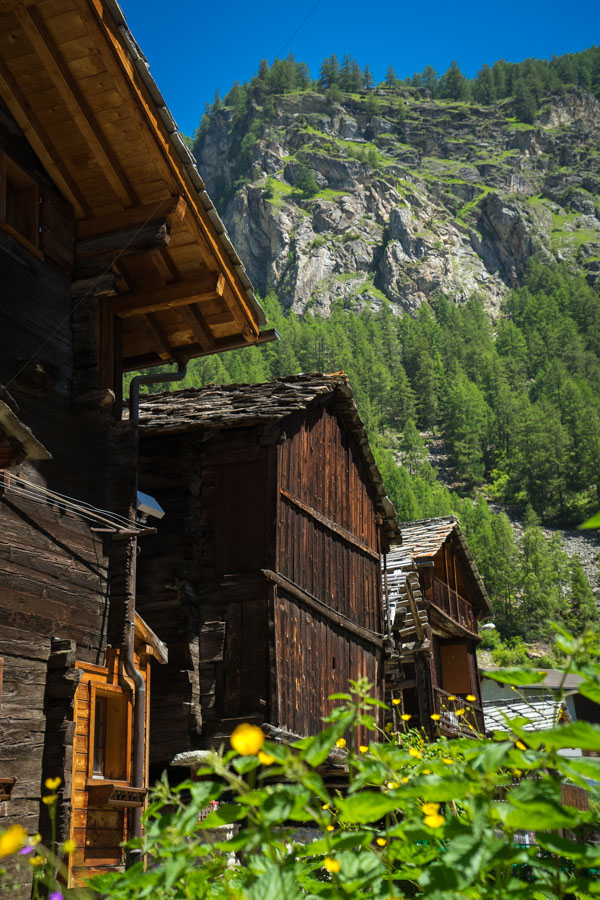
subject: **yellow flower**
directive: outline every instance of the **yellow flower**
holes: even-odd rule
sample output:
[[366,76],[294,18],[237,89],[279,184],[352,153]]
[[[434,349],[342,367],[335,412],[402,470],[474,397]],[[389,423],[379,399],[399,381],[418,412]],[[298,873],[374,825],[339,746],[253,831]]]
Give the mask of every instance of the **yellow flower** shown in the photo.
[[77,846],[73,840],[66,840],[63,845],[64,852],[68,854],[72,854],[76,850]]
[[260,750],[258,753],[258,759],[261,764],[268,766],[272,764],[275,760],[274,756],[264,751]]
[[392,723],[391,722],[387,722],[389,723],[386,723],[384,731],[388,733],[392,731],[393,727]]
[[511,690],[515,691],[516,689],[514,685],[511,685]]
[[48,795],[41,798],[43,803],[48,806],[52,805],[56,802],[56,798],[57,799],[55,794],[51,795]]
[[326,825],[326,830],[330,832],[334,831],[335,829],[333,825],[328,825],[327,827]]
[[439,812],[440,804],[435,802],[425,802],[422,807],[422,811],[424,815],[433,815]]
[[398,787],[398,783],[393,781],[390,781],[386,783],[386,787],[390,790],[396,789]]
[[408,752],[410,756],[418,759],[422,759],[422,753],[418,750],[416,748],[410,747],[412,748],[409,748]]
[[522,770],[518,769],[514,769],[512,773],[515,777],[521,777],[523,773],[522,774]]
[[468,726],[470,730],[474,730],[474,726],[473,725],[469,723]]
[[42,838],[41,839],[41,834],[37,833],[29,837],[28,844],[32,847],[36,845],[41,842]]
[[54,778],[50,778],[46,779],[45,784],[46,788],[51,791],[56,791],[61,783],[61,777],[56,777]]
[[466,700],[472,702],[476,701],[476,696],[472,694],[468,694],[467,696],[466,694]]
[[230,742],[232,747],[239,755],[243,756],[256,755],[265,742],[265,736],[262,730],[257,726],[252,725],[248,723],[242,723],[236,727],[230,737]]
[[449,757],[444,757],[446,758],[442,758],[442,762],[443,762],[448,765],[454,764],[453,763],[453,759]]
[[403,784],[407,784],[409,782],[409,778],[407,776],[403,776],[405,777],[402,777],[402,782]]
[[345,748],[347,743],[345,739],[342,737],[343,738],[339,738],[336,742],[336,747],[337,747],[341,749]]
[[399,698],[394,698],[393,697],[392,702],[394,705],[400,705],[401,701],[401,699]]
[[10,827],[0,835],[0,857],[6,856],[15,852],[23,846],[27,837],[27,833],[21,825],[15,824]]
[[330,808],[330,804],[328,803],[326,803],[322,805],[322,809],[324,810],[328,810]]
[[384,838],[380,837],[376,839],[376,843],[381,847],[385,847],[388,841]]
[[432,714],[431,714],[430,718],[434,721],[438,721],[441,719],[441,715],[436,713]]
[[408,722],[411,718],[411,715],[406,713],[403,713],[400,718],[404,721]]
[[447,699],[450,701],[455,701],[456,699],[456,695],[450,694]]
[[444,823],[444,817],[438,814],[432,814],[434,815],[429,815],[424,818],[424,824],[429,827],[433,828],[437,828],[441,827]]
[[424,769],[422,773],[428,775],[431,774],[431,770],[427,769]]
[[465,714],[465,709],[463,708],[456,710],[455,713],[456,716],[461,716]]
[[515,747],[520,750],[525,751],[527,748],[525,744],[522,741],[518,740],[515,743]]
[[324,861],[324,867],[328,872],[337,874],[340,870],[341,866],[338,860],[326,857]]
[[38,866],[42,865],[45,861],[43,857],[39,855],[35,855],[37,856],[32,857],[29,861],[32,866]]
[[364,745],[359,745],[359,752],[361,753],[365,753],[369,750],[368,746]]

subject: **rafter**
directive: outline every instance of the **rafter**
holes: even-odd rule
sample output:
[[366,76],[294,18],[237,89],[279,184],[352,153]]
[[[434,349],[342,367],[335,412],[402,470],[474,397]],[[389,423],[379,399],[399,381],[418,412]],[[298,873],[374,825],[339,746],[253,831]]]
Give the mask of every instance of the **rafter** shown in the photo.
[[158,354],[162,358],[166,360],[173,358],[173,350],[169,343],[167,336],[162,328],[155,315],[149,313],[144,316],[149,326],[156,341]]
[[205,322],[201,312],[197,306],[190,306],[182,307],[181,311],[183,316],[200,345],[205,349],[213,349],[215,346],[215,339],[209,329]]
[[140,226],[164,219],[168,220],[171,224],[182,219],[187,205],[182,197],[169,197],[156,204],[151,204],[130,206],[122,211],[106,215],[82,220],[76,225],[76,240],[78,241],[124,229]]
[[222,274],[210,273],[196,279],[187,279],[183,281],[167,285],[157,290],[122,296],[113,301],[113,312],[122,318],[133,317],[159,311],[168,308],[184,307],[201,301],[218,300],[222,299],[225,285],[225,280]]
[[45,129],[4,61],[0,57],[0,92],[16,121],[56,185],[73,206],[76,216],[84,218],[91,216],[91,210],[85,198],[74,182],[71,174],[56,151]]
[[20,7],[16,14],[21,25],[66,105],[78,129],[89,145],[91,150],[103,173],[120,201],[125,205],[136,204],[137,196],[112,149],[68,68],[41,15],[35,7]]

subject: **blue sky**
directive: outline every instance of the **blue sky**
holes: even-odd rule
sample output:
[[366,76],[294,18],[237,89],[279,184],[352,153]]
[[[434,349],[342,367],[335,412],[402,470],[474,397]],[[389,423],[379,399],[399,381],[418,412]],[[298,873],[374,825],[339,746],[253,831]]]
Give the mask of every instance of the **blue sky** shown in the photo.
[[292,36],[316,0],[292,3],[270,0],[200,3],[195,0],[120,0],[130,28],[148,59],[153,74],[181,130],[191,135],[197,126],[206,102],[211,102],[217,87],[223,96],[236,79],[242,82],[254,74],[262,57],[270,60],[293,51],[297,61],[306,61],[315,77],[323,58],[334,52],[341,59],[349,52],[362,66],[369,64],[377,81],[382,80],[390,62],[400,78],[410,75],[430,64],[442,74],[455,58],[466,76],[474,76],[483,63],[502,58],[514,62],[533,56],[543,58],[580,50],[600,42],[600,3],[596,0],[574,0],[570,3],[534,0],[507,0],[492,3],[440,2],[407,2],[351,0],[320,0],[304,25]]

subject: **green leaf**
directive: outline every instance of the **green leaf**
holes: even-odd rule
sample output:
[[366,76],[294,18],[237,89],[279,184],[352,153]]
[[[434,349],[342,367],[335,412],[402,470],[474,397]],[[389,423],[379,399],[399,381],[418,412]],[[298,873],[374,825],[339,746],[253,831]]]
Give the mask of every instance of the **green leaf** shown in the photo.
[[329,753],[333,748],[337,740],[341,738],[351,721],[352,716],[346,716],[315,736],[296,742],[293,746],[300,749],[300,758],[313,767],[321,765],[327,757]]
[[247,815],[247,810],[239,804],[235,803],[226,803],[221,805],[215,810],[207,815],[204,819],[198,822],[198,828],[202,829],[213,828],[239,821]]
[[237,757],[232,760],[232,767],[240,774],[244,774],[257,768],[260,764],[256,756],[250,755],[252,756]]
[[544,680],[545,674],[540,676],[539,672],[530,669],[514,668],[505,668],[494,670],[486,670],[485,677],[504,684],[519,686],[523,686],[538,683]]
[[258,879],[248,893],[251,900],[305,900],[305,895],[300,889],[296,882],[295,874],[292,870],[284,871],[274,866]]
[[543,745],[547,750],[555,750],[568,748],[600,751],[600,726],[583,721],[578,721],[557,726],[547,731],[527,732],[527,741],[532,747],[537,748]]
[[386,814],[399,808],[400,804],[400,797],[395,793],[384,794],[380,792],[364,791],[338,800],[339,817],[341,821],[352,824],[361,823],[376,822]]

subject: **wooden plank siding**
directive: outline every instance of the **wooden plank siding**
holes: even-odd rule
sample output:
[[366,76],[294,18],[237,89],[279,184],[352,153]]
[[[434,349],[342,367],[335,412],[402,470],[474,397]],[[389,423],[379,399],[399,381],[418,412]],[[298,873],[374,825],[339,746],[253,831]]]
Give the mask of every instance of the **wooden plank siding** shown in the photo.
[[[365,451],[338,411],[336,388],[346,380],[339,376],[297,376],[288,382],[228,387],[150,396],[141,405],[140,488],[156,496],[167,512],[156,535],[147,539],[138,566],[138,601],[141,614],[170,646],[170,665],[154,673],[152,719],[157,725],[152,738],[151,758],[158,766],[182,751],[221,744],[240,720],[264,723],[293,734],[306,735],[318,732],[331,706],[329,694],[347,690],[350,679],[368,678],[376,695],[382,697],[384,628],[380,576],[381,501],[376,497]],[[212,416],[219,419],[218,426],[208,427]],[[157,407],[156,424],[148,412]]]

